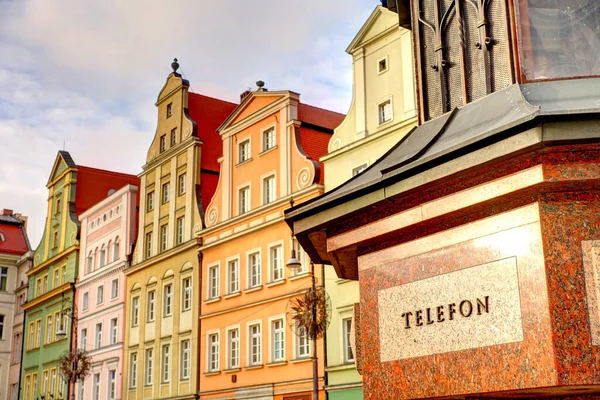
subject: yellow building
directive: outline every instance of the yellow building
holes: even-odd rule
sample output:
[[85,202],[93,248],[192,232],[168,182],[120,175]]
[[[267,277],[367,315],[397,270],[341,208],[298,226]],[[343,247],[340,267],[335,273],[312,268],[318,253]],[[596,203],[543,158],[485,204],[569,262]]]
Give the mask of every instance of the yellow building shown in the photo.
[[157,130],[140,177],[140,193],[138,239],[130,267],[125,270],[127,286],[126,334],[124,348],[123,399],[194,399],[198,389],[198,341],[199,267],[196,235],[203,227],[203,209],[215,191],[218,175],[218,159],[221,147],[216,128],[236,108],[234,104],[189,92],[189,83],[176,72],[178,65],[175,61],[172,65],[173,69],[159,95],[156,104],[158,111]]
[[[299,94],[289,91],[268,92],[260,81],[256,92],[246,92],[240,105],[219,129],[222,140],[223,156],[220,160],[221,171],[218,188],[206,212],[207,227],[202,233],[202,282],[200,304],[200,399],[310,399],[312,388],[312,345],[305,335],[296,335],[286,319],[286,309],[291,299],[311,286],[308,262],[304,262],[301,271],[290,271],[285,266],[293,245],[290,229],[284,221],[284,211],[292,203],[300,203],[323,193],[323,171],[318,159],[325,152],[334,127],[342,121],[342,115],[300,103]],[[319,398],[324,398],[324,350],[322,341],[317,341]],[[315,273],[322,283],[322,269],[318,266]]]
[[[367,168],[395,145],[417,124],[413,68],[411,31],[398,27],[398,15],[378,5],[372,13],[346,50],[353,58],[353,102],[346,118],[336,130],[329,143],[328,154],[320,158],[325,167],[325,191],[332,190]],[[332,302],[331,322],[327,331],[327,364],[326,369],[328,378],[327,391],[329,400],[353,400],[362,399],[362,379],[356,368],[351,343],[352,321],[354,303],[359,303],[359,290],[358,281],[339,279],[333,267],[329,265],[325,267],[325,285]]]

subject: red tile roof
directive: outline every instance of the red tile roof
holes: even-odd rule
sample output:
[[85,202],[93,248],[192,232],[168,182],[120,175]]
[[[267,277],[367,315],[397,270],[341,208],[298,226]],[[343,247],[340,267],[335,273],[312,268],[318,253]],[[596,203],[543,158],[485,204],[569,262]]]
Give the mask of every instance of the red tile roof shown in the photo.
[[327,154],[328,143],[331,137],[331,134],[325,133],[301,126],[299,130],[302,148],[307,156],[311,159],[318,162],[320,169],[318,179],[318,183],[323,184],[324,182],[324,169],[323,165],[319,160],[323,155]]
[[313,125],[323,127],[332,130],[339,126],[345,117],[345,115],[306,104],[299,103],[298,108],[298,119],[303,122]]
[[213,196],[216,191],[219,179],[219,174],[204,172],[206,171],[201,171],[201,182],[200,186],[201,194],[202,209],[206,210]]
[[[77,166],[78,170],[77,177],[76,197],[75,202],[77,217],[99,202],[108,197],[108,193],[110,189],[118,190],[129,184],[140,186],[140,181],[138,177],[133,175],[110,171],[83,166]],[[139,195],[136,203],[139,204]]]
[[10,254],[19,256],[29,251],[29,246],[23,222],[11,215],[7,215],[3,213],[0,219],[0,253],[5,254]]

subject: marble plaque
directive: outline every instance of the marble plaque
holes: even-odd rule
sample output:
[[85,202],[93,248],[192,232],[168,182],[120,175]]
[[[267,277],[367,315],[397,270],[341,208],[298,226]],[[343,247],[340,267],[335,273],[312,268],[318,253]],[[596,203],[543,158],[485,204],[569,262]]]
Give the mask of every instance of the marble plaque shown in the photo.
[[380,358],[383,362],[523,341],[523,335],[516,258],[512,257],[484,264],[382,290],[378,294],[380,347]]

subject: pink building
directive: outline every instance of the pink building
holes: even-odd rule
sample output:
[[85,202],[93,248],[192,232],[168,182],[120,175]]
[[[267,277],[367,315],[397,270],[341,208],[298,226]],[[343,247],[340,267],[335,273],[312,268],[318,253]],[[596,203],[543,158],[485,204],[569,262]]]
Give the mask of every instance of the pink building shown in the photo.
[[138,186],[128,185],[113,193],[109,192],[108,197],[88,210],[80,216],[81,227],[80,262],[76,287],[77,331],[76,346],[86,350],[92,358],[92,373],[82,382],[77,382],[76,391],[77,399],[95,400],[102,399],[120,399],[123,355],[124,325],[125,277],[123,272],[127,265],[133,242],[137,233],[137,220]]

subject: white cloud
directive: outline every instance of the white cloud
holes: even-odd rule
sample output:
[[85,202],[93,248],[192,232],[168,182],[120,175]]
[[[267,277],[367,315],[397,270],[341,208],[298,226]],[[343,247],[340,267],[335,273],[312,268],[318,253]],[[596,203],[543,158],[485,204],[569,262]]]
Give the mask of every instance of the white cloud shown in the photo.
[[145,0],[55,0],[26,0],[0,3],[0,192],[0,207],[11,208],[28,215],[32,245],[36,246],[42,233],[46,209],[46,182],[57,151],[66,143],[66,148],[78,164],[139,174],[155,129],[155,99],[169,72],[171,59],[178,56],[185,76],[190,80],[193,91],[237,102],[239,94],[261,78],[269,89],[289,89],[302,93],[302,101],[341,112],[347,112],[351,95],[351,57],[343,51],[377,3],[358,0],[307,0],[299,2],[272,0],[171,1]]

